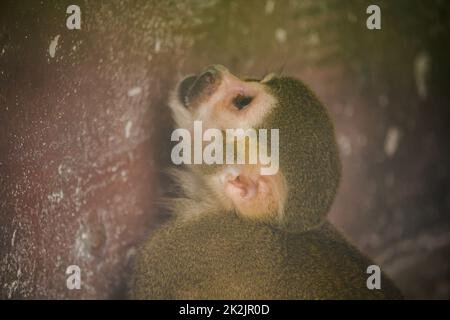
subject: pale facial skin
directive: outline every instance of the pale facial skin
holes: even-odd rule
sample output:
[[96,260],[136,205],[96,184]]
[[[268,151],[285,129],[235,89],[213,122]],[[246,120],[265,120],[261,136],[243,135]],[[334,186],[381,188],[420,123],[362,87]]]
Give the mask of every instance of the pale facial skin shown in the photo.
[[[265,82],[269,81],[272,75],[267,76],[260,80],[242,80],[232,74],[224,67],[220,65],[215,65],[207,68],[202,74],[187,77],[180,82],[172,97],[170,105],[178,128],[192,130],[194,121],[202,121],[204,129],[214,128],[221,130],[240,128],[244,129],[264,127],[264,120],[266,116],[276,105],[276,99],[268,92]],[[260,175],[260,164],[244,165],[221,165],[213,171],[207,173],[194,167],[190,169],[204,177],[206,183],[217,196],[218,200],[225,209],[234,211],[246,218],[261,220],[280,218],[282,214],[287,191],[287,187],[281,171],[273,175]]]

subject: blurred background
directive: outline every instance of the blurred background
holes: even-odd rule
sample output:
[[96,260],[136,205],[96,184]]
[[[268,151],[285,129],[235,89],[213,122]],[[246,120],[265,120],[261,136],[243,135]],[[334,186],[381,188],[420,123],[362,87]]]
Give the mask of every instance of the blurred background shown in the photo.
[[[166,102],[169,92],[182,75],[203,69],[207,65],[217,63],[225,65],[235,74],[261,76],[268,72],[299,77],[313,89],[328,108],[335,123],[343,166],[343,179],[329,218],[359,249],[374,259],[399,286],[408,299],[450,299],[450,159],[449,140],[450,1],[283,0],[85,1],[4,1],[0,3],[0,299],[50,298],[123,298],[126,286],[130,262],[139,244],[161,220],[154,201],[165,186],[158,173],[168,160],[171,122]],[[74,263],[82,268],[82,290],[67,290],[65,269]],[[381,7],[381,30],[368,30],[366,9],[371,3]],[[73,3],[81,8],[81,30],[68,30],[66,9]]]

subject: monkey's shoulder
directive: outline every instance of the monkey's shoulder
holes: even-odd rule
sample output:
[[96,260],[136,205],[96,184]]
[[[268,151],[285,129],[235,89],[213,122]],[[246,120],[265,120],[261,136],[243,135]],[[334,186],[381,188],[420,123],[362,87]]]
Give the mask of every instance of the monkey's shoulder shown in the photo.
[[154,233],[140,251],[137,265],[139,277],[138,287],[143,288],[153,287],[152,294],[178,298],[253,298],[316,299],[401,298],[400,294],[390,281],[382,274],[383,290],[369,290],[366,285],[367,276],[366,269],[372,262],[346,241],[334,227],[327,223],[320,227],[310,231],[301,233],[286,233],[266,225],[244,220],[234,215],[222,213],[201,216],[190,219],[175,219]]

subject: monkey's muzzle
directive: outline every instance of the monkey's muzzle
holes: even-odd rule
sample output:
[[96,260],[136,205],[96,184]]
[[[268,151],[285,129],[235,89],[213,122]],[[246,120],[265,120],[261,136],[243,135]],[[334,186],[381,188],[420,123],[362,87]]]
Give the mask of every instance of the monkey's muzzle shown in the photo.
[[181,81],[178,87],[178,93],[179,99],[184,106],[188,108],[192,108],[199,104],[204,102],[212,96],[217,89],[220,84],[222,71],[218,66],[212,66],[207,68],[204,72],[199,75],[192,75],[188,76]]

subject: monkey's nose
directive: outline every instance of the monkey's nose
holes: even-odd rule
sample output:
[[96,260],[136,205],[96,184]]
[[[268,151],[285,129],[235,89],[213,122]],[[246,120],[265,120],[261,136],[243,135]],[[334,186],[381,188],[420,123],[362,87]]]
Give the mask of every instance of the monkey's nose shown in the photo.
[[208,70],[202,74],[198,80],[198,81],[202,81],[206,83],[207,84],[214,84],[217,78],[217,72],[214,70]]
[[178,93],[180,100],[186,108],[199,103],[199,101],[209,98],[217,89],[219,87],[223,74],[224,70],[227,71],[225,67],[218,65],[214,65],[209,67],[208,67],[198,76],[190,76],[185,78],[179,85],[178,89]]
[[204,72],[201,76],[205,76],[207,80],[212,81],[211,83],[213,83],[216,79],[221,77],[223,75],[229,73],[228,69],[222,65],[218,64],[216,64],[207,67]]
[[221,72],[214,68],[208,68],[197,78],[190,89],[189,94],[192,98],[199,96],[199,95],[210,94],[217,88],[220,82],[221,78]]
[[198,80],[203,81],[209,84],[213,84],[225,73],[229,71],[223,66],[218,64],[214,65],[212,65],[207,67],[203,73],[200,76]]

